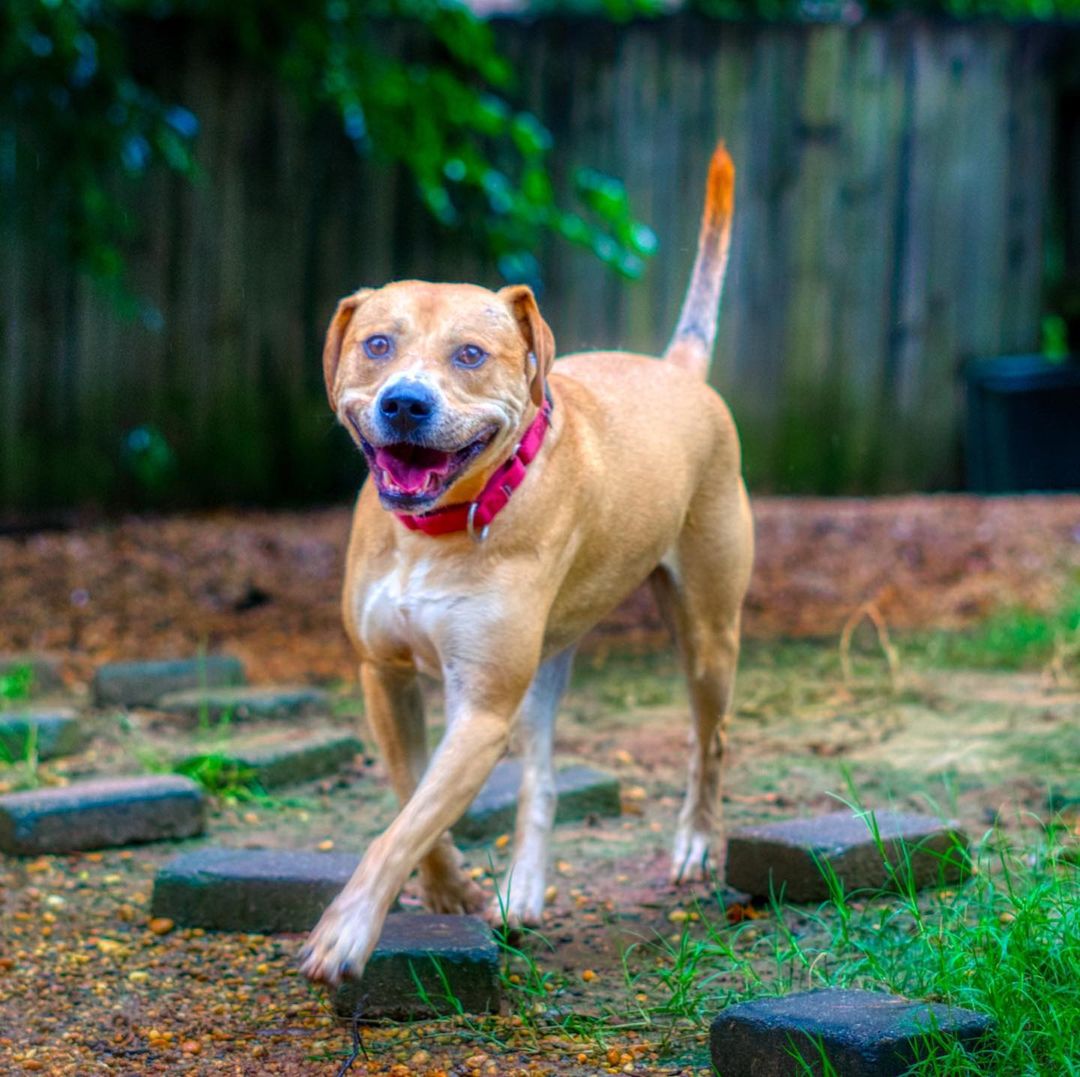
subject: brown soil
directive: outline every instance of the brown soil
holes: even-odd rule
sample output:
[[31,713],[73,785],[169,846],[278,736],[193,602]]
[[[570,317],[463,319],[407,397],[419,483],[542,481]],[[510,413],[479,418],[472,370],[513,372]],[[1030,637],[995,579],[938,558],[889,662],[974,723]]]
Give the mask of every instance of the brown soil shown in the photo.
[[[94,663],[112,659],[187,654],[200,647],[231,652],[245,660],[254,681],[350,680],[353,663],[340,625],[339,597],[350,514],[344,508],[302,513],[223,513],[185,517],[137,518],[84,531],[0,539],[0,651],[47,650],[63,654],[74,679],[84,678]],[[745,616],[745,632],[751,638],[836,636],[846,618],[862,603],[873,600],[891,627],[963,627],[1008,604],[1044,608],[1054,605],[1066,579],[1080,569],[1080,496],[986,498],[942,496],[866,500],[756,499],[757,560]],[[639,591],[592,634],[589,647],[648,648],[664,639],[649,596]]]
[[[560,760],[582,759],[620,774],[625,816],[556,829],[551,881],[558,887],[543,934],[526,945],[553,989],[528,993],[528,967],[511,961],[510,1011],[500,1019],[370,1028],[353,1073],[438,1075],[648,1073],[708,1073],[705,1031],[660,1017],[664,940],[756,913],[719,885],[675,891],[667,884],[667,853],[685,769],[686,697],[670,654],[649,648],[658,635],[648,604],[636,598],[595,636],[563,709],[558,744]],[[299,938],[225,935],[178,928],[159,935],[149,928],[153,871],[190,842],[72,856],[0,860],[0,1047],[6,1072],[62,1074],[335,1074],[347,1051],[350,1033],[334,1024],[323,995],[294,971]],[[958,818],[976,834],[999,812],[1008,820],[1042,811],[1046,785],[1065,764],[1043,746],[1068,748],[1080,723],[1080,692],[1033,676],[905,671],[897,690],[877,671],[847,685],[839,675],[835,649],[750,646],[743,664],[725,788],[727,826],[835,808],[849,773],[868,803],[921,809],[952,796]],[[349,665],[336,614],[346,514],[331,512],[132,521],[91,532],[3,541],[1,649],[63,650],[74,699],[81,704],[89,668],[105,657],[187,654],[198,644],[238,653],[258,679],[346,678]],[[873,599],[893,627],[962,626],[1005,604],[1050,607],[1080,563],[1080,498],[998,500],[912,498],[879,502],[759,501],[759,559],[747,616],[750,636],[833,636],[859,603]],[[215,805],[207,840],[225,845],[361,849],[395,810],[378,763],[360,761],[339,779],[291,789],[272,800]],[[193,736],[148,713],[118,714],[88,713],[95,738],[87,752],[39,771],[46,782],[152,766]],[[505,863],[506,849],[498,842],[467,854],[486,884]],[[607,1018],[606,1031],[560,1024],[565,1012]],[[738,935],[740,946],[769,931],[768,915]],[[343,697],[337,721],[345,725],[356,704]],[[223,733],[199,740],[200,746],[225,744]]]

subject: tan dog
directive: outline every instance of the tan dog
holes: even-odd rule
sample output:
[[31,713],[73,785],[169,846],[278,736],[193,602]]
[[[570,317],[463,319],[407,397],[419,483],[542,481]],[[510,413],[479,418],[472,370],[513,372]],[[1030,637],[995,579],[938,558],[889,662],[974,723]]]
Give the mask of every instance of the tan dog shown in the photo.
[[[529,288],[398,282],[344,298],[332,319],[323,355],[330,405],[366,454],[372,473],[359,495],[348,553],[343,603],[344,623],[359,656],[368,720],[403,808],[391,826],[371,844],[355,874],[312,931],[301,962],[307,976],[332,983],[361,972],[379,937],[387,910],[417,864],[427,905],[441,912],[476,912],[485,895],[463,872],[448,830],[464,812],[519,729],[524,765],[513,860],[494,909],[518,924],[540,922],[548,837],[554,814],[553,723],[578,639],[645,579],[653,581],[665,617],[674,627],[689,684],[693,720],[688,789],[675,834],[672,876],[675,881],[703,873],[719,812],[719,773],[739,644],[740,611],[752,563],[752,526],[735,428],[723,400],[705,384],[729,244],[735,170],[721,144],[711,163],[699,250],[678,327],[663,360],[615,352],[577,354],[554,363],[554,341]],[[429,764],[417,672],[439,676],[445,685],[446,733]]]

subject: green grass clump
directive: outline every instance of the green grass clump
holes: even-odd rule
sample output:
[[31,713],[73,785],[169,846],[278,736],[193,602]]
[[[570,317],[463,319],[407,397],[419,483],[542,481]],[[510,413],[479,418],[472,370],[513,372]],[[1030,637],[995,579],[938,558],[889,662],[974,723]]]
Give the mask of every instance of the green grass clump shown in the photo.
[[38,727],[31,722],[27,728],[27,734],[22,755],[16,754],[0,740],[0,765],[6,770],[10,769],[9,783],[12,789],[19,790],[36,788],[41,784],[40,763],[38,748]]
[[934,665],[962,668],[1006,670],[1040,669],[1058,658],[1076,668],[1080,663],[1080,581],[1069,588],[1061,603],[1049,613],[1020,609],[1009,609],[995,613],[979,626],[966,632],[936,632],[909,640],[905,645],[905,656],[919,655]]
[[174,771],[190,778],[203,787],[208,792],[225,800],[244,801],[263,799],[267,796],[257,779],[256,771],[219,752],[212,752],[198,755],[175,766]]
[[874,989],[970,1009],[991,1016],[996,1026],[987,1046],[975,1056],[928,1033],[924,1059],[911,1071],[913,1077],[1080,1074],[1080,871],[1076,846],[1058,841],[1068,830],[1051,828],[1025,843],[1014,846],[999,830],[988,833],[973,853],[973,874],[963,883],[921,894],[905,883],[903,863],[893,868],[898,896],[846,893],[833,876],[831,900],[815,910],[774,901],[767,917],[733,925],[702,906],[700,922],[686,925],[679,938],[640,944],[627,952],[628,986],[650,999],[640,1010],[641,1021],[673,1041],[672,1028],[705,1025],[725,1006],[748,998],[830,986]]
[[33,686],[34,674],[33,668],[28,665],[17,665],[0,674],[0,709],[15,703],[19,703],[30,697]]

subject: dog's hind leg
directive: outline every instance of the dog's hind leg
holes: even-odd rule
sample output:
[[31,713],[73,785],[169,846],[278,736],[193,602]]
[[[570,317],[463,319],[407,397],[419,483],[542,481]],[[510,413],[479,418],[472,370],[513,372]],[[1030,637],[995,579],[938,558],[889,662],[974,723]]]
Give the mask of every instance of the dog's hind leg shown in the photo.
[[[363,664],[361,675],[367,722],[378,745],[394,790],[402,807],[410,799],[427,766],[428,754],[423,702],[415,673]],[[434,912],[474,912],[482,907],[485,897],[480,887],[466,876],[461,867],[461,858],[448,831],[419,863],[419,875],[426,905]]]
[[660,566],[651,579],[666,620],[673,626],[688,685],[692,715],[687,791],[676,828],[671,871],[673,883],[706,877],[712,840],[719,828],[721,811],[720,780],[738,656],[741,606],[750,575],[753,545],[750,518],[745,495],[740,486],[737,498],[717,496],[714,491],[701,491],[694,501],[670,562]]
[[497,924],[536,926],[540,923],[544,900],[549,838],[557,803],[553,757],[554,728],[559,705],[568,683],[575,650],[569,648],[540,665],[519,711],[518,724],[521,745],[522,779],[518,801],[513,859],[495,900],[489,908],[489,918]]

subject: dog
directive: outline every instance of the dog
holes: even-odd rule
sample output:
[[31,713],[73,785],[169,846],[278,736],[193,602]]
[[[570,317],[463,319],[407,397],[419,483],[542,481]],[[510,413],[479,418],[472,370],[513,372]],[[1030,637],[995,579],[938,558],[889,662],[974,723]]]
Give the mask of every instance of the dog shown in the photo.
[[[300,959],[306,976],[331,984],[361,973],[380,935],[388,909],[416,867],[427,907],[447,914],[486,911],[492,920],[538,925],[544,904],[546,859],[556,800],[552,754],[554,720],[580,638],[647,578],[675,635],[688,683],[692,714],[688,786],[675,834],[671,879],[703,878],[718,820],[720,773],[739,645],[741,608],[753,560],[753,532],[736,431],[726,404],[706,385],[729,249],[734,198],[734,165],[721,142],[711,160],[696,258],[677,328],[662,359],[616,352],[579,353],[556,360],[554,339],[527,285],[492,291],[473,285],[403,281],[357,292],[340,301],[328,330],[322,360],[330,405],[368,460],[369,474],[356,504],[343,593],[343,622],[359,657],[367,719],[402,807],[389,829],[372,842],[355,873],[310,934]],[[511,866],[492,903],[464,871],[449,833],[503,755],[516,728],[524,762]],[[418,673],[440,677],[445,689],[446,732],[429,763]]]

